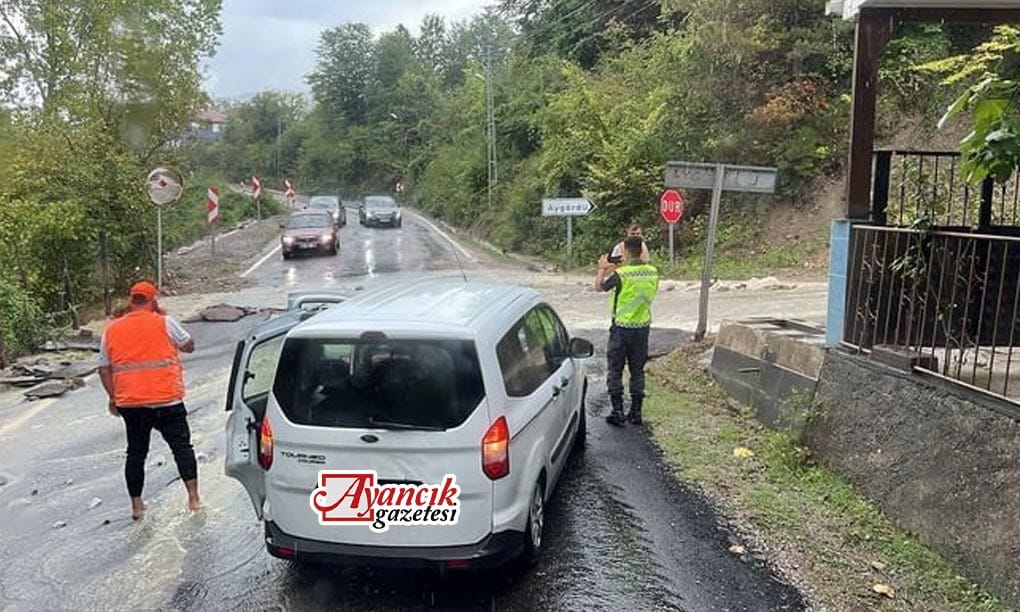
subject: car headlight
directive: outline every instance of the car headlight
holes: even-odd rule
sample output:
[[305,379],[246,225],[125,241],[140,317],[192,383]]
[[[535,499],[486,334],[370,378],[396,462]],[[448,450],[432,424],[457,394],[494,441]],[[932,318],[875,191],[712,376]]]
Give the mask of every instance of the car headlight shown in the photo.
[[335,211],[332,215],[334,220],[338,220],[340,215],[339,216],[339,211]]
[[323,234],[321,237],[321,241],[324,242],[329,242],[333,240],[334,238],[333,234]]
[[294,242],[294,238],[291,236],[284,236],[282,239],[285,244],[291,244]]

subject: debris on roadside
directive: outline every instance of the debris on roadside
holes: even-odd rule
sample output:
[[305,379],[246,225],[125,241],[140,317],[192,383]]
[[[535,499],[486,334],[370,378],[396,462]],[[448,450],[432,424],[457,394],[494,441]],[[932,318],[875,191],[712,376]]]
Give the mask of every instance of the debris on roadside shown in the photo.
[[102,502],[101,498],[96,497],[91,500],[89,505],[89,509],[93,509],[99,506]]
[[51,526],[55,529],[58,529],[63,528],[67,526],[67,522],[65,521],[57,521]]
[[84,387],[84,381],[79,378],[72,378],[70,379],[49,381],[34,387],[24,392],[24,396],[30,400],[36,400],[45,398],[61,396],[70,391]]
[[[0,386],[23,388],[30,389],[24,395],[31,399],[59,395],[82,386],[84,378],[94,373],[98,367],[90,348],[86,350],[51,352],[40,355],[21,358],[9,367],[0,371]],[[52,385],[48,382],[58,383]]]
[[206,322],[234,322],[258,313],[258,309],[248,307],[236,306],[225,304],[218,304],[206,308],[195,314],[184,319],[183,322],[187,323]]

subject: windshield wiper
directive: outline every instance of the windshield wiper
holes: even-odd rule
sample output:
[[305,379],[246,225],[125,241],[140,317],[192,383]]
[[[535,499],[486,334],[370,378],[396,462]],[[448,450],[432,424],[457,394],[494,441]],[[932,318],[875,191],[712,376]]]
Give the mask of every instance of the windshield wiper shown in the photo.
[[445,431],[445,428],[435,426],[419,425],[381,420],[373,416],[368,419],[369,424],[373,426],[389,429],[394,429],[416,431],[431,431],[440,432]]

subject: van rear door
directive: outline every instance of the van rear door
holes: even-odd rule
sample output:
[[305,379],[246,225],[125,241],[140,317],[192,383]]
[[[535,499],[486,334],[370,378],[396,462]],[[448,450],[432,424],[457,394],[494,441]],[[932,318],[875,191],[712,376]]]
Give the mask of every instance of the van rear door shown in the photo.
[[301,321],[303,314],[293,313],[274,319],[254,329],[239,342],[236,349],[228,386],[226,409],[229,413],[226,425],[225,473],[239,481],[244,487],[250,498],[257,517],[262,518],[265,495],[265,472],[258,463],[259,431],[264,416],[282,345],[286,333]]
[[[266,492],[272,520],[288,535],[320,541],[373,546],[452,546],[478,543],[491,533],[493,483],[482,471],[481,442],[491,423],[474,340],[372,339],[323,339],[290,337],[285,341],[269,409],[275,452],[273,467],[267,472]],[[390,522],[387,531],[378,534],[365,524],[321,524],[310,500],[319,483],[319,470],[355,470],[375,472],[381,484],[441,485],[445,476],[453,475],[461,492],[455,525],[409,525]]]

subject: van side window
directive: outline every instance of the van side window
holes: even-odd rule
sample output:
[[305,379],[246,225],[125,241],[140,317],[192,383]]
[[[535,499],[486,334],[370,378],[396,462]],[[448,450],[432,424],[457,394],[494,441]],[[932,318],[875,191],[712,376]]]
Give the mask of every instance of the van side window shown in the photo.
[[547,359],[551,366],[552,371],[558,369],[567,358],[569,351],[569,335],[564,326],[552,309],[544,305],[537,309],[538,315],[542,323]]
[[511,397],[525,397],[535,392],[554,371],[554,364],[549,357],[550,348],[549,323],[544,320],[538,309],[534,309],[522,318],[497,344],[497,354],[507,394]]

